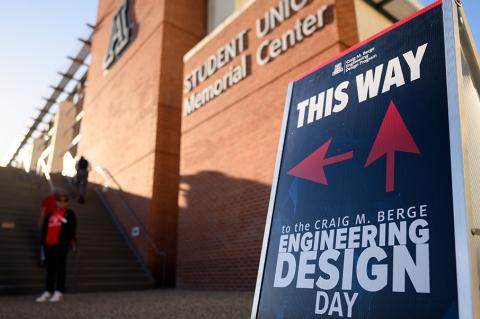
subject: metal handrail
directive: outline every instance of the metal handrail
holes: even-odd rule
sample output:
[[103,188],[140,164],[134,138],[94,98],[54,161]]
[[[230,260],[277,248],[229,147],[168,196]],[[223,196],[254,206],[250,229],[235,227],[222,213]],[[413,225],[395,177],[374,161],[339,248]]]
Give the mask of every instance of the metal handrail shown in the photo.
[[[152,249],[157,256],[161,256],[162,262],[162,285],[165,285],[166,273],[166,261],[167,255],[164,251],[160,250],[153,240],[150,236],[147,229],[136,213],[134,208],[129,204],[125,197],[125,193],[119,183],[110,172],[109,170],[96,164],[95,169],[104,180],[102,192],[106,192],[109,188],[109,182],[112,181],[117,187],[119,192],[118,195],[128,212],[134,219],[141,229]],[[104,200],[103,200],[106,205],[108,203]],[[97,192],[98,195],[102,195],[101,194]]]
[[51,180],[51,177],[49,173],[48,168],[43,158],[40,158],[38,161],[39,166],[40,164],[41,172],[44,174],[45,178],[47,181],[51,191],[53,192],[54,190],[54,186]]
[[[95,192],[100,198],[103,204],[106,205],[113,218],[117,219],[116,222],[118,226],[122,226],[125,234],[128,234],[124,226],[118,221],[118,217],[114,214],[112,209],[102,194],[108,190],[108,183],[110,180],[114,182],[120,192],[119,196],[123,204],[131,216],[133,216],[135,220],[141,228],[142,232],[145,236],[153,251],[156,255],[161,257],[162,263],[162,279],[161,286],[165,286],[166,280],[166,270],[167,254],[159,249],[148,233],[146,228],[141,221],[135,211],[126,200],[124,196],[124,192],[119,183],[107,169],[104,169],[97,165],[96,170],[102,177],[105,180],[101,192]],[[48,168],[43,158],[39,158],[38,163],[41,168],[41,172],[47,181],[51,191],[53,192],[54,188]],[[129,236],[125,236],[126,239],[130,241],[130,244],[133,249],[136,249]]]

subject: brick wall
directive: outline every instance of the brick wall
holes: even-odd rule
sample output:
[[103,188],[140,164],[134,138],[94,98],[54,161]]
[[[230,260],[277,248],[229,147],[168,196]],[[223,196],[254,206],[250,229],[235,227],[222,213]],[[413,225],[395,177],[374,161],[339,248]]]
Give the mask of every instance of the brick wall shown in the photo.
[[[291,79],[339,53],[347,47],[358,41],[353,0],[324,0],[312,1],[301,11],[292,16],[264,38],[258,39],[255,33],[255,19],[261,17],[269,7],[279,4],[276,0],[254,2],[218,32],[195,48],[185,61],[184,75],[202,64],[206,58],[244,29],[248,30],[249,47],[246,52],[251,58],[251,72],[249,76],[190,115],[183,115],[182,121],[178,234],[177,286],[185,288],[230,289],[252,289],[255,284],[267,209],[287,86]],[[256,48],[262,40],[277,38],[294,25],[295,20],[316,12],[324,4],[334,5],[332,21],[322,30],[316,32],[268,64],[259,67],[255,61]],[[200,91],[227,72],[229,66],[241,63],[238,57],[193,91]]]
[[[206,19],[205,0],[179,0],[173,1],[151,0],[131,0],[131,16],[134,23],[134,39],[118,61],[105,73],[101,66],[110,36],[112,16],[122,1],[118,0],[104,0],[99,3],[97,27],[92,46],[92,58],[84,108],[86,113],[81,128],[82,139],[79,151],[94,164],[109,169],[126,194],[125,198],[137,213],[160,249],[167,252],[169,285],[176,279],[177,286],[182,288],[249,289],[254,288],[260,251],[287,85],[292,78],[337,54],[358,40],[353,0],[314,0],[261,40],[255,35],[255,19],[263,16],[266,9],[278,4],[278,0],[255,1],[219,31],[204,40],[182,61],[185,52],[203,38]],[[242,30],[248,30],[248,48],[245,53],[250,56],[251,65],[248,77],[189,116],[182,115],[182,76],[201,64],[211,54]],[[268,64],[260,67],[255,61],[255,51],[261,41],[278,37],[294,25],[295,20],[316,12],[324,3],[334,6],[330,23]],[[136,239],[135,243],[155,273],[161,273],[161,261],[152,254],[145,242]],[[123,216],[128,213],[116,193],[107,196],[110,203],[125,225],[131,226]],[[239,64],[237,58],[194,91],[201,90],[227,71],[229,66]],[[102,183],[101,178],[92,173],[93,182]]]
[[[192,1],[182,0],[171,1],[159,0],[130,0],[129,16],[133,26],[133,41],[108,71],[103,71],[102,64],[110,38],[113,14],[122,4],[123,0],[101,0],[98,7],[96,29],[92,44],[92,59],[89,71],[86,98],[84,106],[85,114],[82,122],[79,154],[84,155],[94,166],[98,165],[109,170],[122,188],[127,202],[136,212],[160,249],[167,252],[169,285],[173,285],[175,276],[178,182],[181,102],[183,54],[203,37],[205,28],[205,0]],[[136,240],[135,244],[155,273],[160,272],[159,259],[152,254],[146,241]],[[120,196],[108,196],[109,201],[115,212],[127,227],[131,225]],[[102,184],[102,178],[93,172],[92,181]]]

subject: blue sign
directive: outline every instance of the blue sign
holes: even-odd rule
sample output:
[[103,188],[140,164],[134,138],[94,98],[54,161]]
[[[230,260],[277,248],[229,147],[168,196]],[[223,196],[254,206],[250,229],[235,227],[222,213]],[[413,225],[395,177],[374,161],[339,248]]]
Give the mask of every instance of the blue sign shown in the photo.
[[264,262],[261,266],[254,314],[259,318],[379,318],[399,319],[412,318],[458,318],[457,288],[446,74],[442,6],[437,3],[293,82],[290,86],[284,137],[271,217],[267,222],[268,239],[264,248]]

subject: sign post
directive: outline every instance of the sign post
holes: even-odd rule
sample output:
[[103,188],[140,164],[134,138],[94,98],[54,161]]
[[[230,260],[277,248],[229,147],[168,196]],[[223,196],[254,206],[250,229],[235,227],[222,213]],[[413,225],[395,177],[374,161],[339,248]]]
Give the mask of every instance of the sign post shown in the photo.
[[[479,196],[471,196],[480,186],[479,160],[480,150],[468,135],[480,125],[479,74],[477,61],[471,62],[475,50],[457,3],[447,0],[437,2],[296,79],[289,85],[256,288],[251,318],[478,318],[478,289],[477,257],[480,246],[479,240],[474,238],[476,221],[480,225]],[[467,112],[474,112],[471,120]]]

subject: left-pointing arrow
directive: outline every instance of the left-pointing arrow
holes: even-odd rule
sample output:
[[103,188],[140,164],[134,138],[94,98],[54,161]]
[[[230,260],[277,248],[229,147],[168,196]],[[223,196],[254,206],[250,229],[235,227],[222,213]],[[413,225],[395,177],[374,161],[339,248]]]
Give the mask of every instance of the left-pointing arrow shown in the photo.
[[353,151],[348,152],[337,155],[327,158],[325,158],[330,145],[333,139],[330,139],[309,155],[298,164],[290,170],[287,174],[318,183],[325,185],[328,185],[327,179],[325,174],[324,167],[330,165],[350,159],[353,157]]

